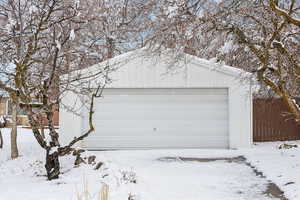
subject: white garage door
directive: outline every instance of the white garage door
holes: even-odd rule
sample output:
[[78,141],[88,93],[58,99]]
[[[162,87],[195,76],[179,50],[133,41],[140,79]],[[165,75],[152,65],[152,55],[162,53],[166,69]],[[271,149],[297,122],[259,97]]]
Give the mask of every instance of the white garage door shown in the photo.
[[228,94],[227,89],[215,89],[104,89],[104,99],[97,99],[95,108],[94,123],[96,131],[89,136],[85,141],[83,145],[89,149],[127,149],[160,148],[228,148]]

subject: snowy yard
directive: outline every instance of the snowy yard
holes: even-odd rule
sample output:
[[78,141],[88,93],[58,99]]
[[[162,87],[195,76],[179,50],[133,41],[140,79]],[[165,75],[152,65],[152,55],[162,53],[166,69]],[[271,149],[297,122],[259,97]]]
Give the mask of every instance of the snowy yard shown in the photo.
[[[69,156],[61,159],[63,173],[59,179],[51,182],[46,180],[44,168],[44,152],[38,146],[29,130],[19,129],[20,133],[18,138],[21,157],[16,160],[9,160],[9,133],[7,129],[3,130],[5,140],[4,149],[0,151],[0,200],[78,200],[77,196],[83,194],[84,190],[88,191],[90,199],[98,199],[100,189],[104,183],[109,184],[110,200],[127,200],[130,195],[133,199],[146,200],[207,200],[223,200],[246,199],[252,200],[275,199],[265,194],[270,180],[278,185],[288,199],[293,200],[300,199],[300,148],[281,150],[277,148],[280,143],[267,143],[256,145],[252,149],[234,150],[156,150],[87,152],[88,155],[97,155],[96,160],[105,163],[99,170],[93,170],[94,166],[84,164],[77,168],[73,168],[74,156]],[[264,174],[266,179],[256,175],[251,167],[241,162],[230,162],[222,160],[208,162],[186,161],[178,159],[160,159],[167,157],[210,158],[231,158],[243,155],[251,165]]]

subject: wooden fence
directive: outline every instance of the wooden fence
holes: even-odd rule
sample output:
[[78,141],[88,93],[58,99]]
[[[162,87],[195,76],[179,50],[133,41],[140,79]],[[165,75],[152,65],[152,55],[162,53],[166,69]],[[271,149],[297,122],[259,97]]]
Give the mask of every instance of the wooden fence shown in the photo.
[[[297,125],[290,114],[288,112],[287,106],[283,103],[281,99],[254,99],[253,104],[253,138],[254,142],[273,141],[296,140],[300,140],[300,126]],[[300,99],[296,100],[299,102]]]

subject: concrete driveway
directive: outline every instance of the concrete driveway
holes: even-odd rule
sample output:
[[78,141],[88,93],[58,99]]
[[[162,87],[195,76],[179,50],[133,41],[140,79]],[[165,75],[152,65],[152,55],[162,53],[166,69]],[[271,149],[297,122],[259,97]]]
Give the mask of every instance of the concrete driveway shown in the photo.
[[[144,151],[114,151],[102,152],[101,155],[119,166],[125,166],[136,174],[137,183],[132,193],[142,199],[169,200],[179,199],[177,200],[233,200],[238,199],[247,200],[284,199],[278,187],[266,179],[262,174],[251,167],[244,158],[236,155],[234,151],[222,150],[146,150]],[[216,157],[218,155],[223,155],[220,157]],[[182,155],[181,157],[176,155]]]

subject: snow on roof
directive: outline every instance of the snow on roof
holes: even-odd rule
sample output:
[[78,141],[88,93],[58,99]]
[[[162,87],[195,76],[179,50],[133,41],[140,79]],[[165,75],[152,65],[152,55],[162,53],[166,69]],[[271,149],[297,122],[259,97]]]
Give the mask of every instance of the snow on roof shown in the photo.
[[234,67],[232,67],[222,63],[217,63],[215,59],[207,60],[208,59],[199,58],[199,57],[187,54],[185,56],[189,59],[190,59],[192,63],[197,65],[201,65],[201,67],[205,67],[211,70],[213,70],[225,73],[226,74],[243,78],[248,77],[250,78],[252,75],[252,73],[244,71],[244,70]]
[[[185,55],[179,58],[180,60],[185,62],[186,63],[192,63],[200,67],[204,67],[210,70],[221,72],[227,75],[234,76],[234,77],[243,79],[252,77],[252,73],[247,72],[243,70],[220,63],[217,63],[214,59],[208,60],[199,57],[188,54],[183,54]],[[125,62],[125,63],[133,59],[137,58],[144,57],[147,59],[157,56],[152,53],[145,48],[140,48],[142,49],[139,49],[122,54],[115,57],[102,62],[91,66],[87,68],[79,70],[76,71],[77,74],[87,74],[92,75],[98,73],[100,68],[105,66],[110,65],[111,67],[116,66],[121,63]],[[172,52],[167,50],[161,52],[160,56],[169,56],[171,57]]]

